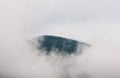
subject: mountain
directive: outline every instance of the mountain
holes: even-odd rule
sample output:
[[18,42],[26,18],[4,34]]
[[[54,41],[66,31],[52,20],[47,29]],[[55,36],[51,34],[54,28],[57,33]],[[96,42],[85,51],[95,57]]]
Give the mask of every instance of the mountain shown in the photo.
[[63,55],[67,54],[71,54],[82,53],[83,49],[90,46],[89,44],[83,42],[79,42],[79,41],[66,38],[56,36],[48,35],[43,35],[45,36],[41,36],[34,39],[34,41],[35,41],[37,45],[36,46],[41,52],[45,52],[46,54],[50,54],[51,52],[55,52],[59,54],[65,54]]

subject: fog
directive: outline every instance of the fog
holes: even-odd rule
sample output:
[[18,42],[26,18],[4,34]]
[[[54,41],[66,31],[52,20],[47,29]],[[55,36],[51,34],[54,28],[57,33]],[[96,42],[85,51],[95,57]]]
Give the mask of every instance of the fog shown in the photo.
[[[85,1],[77,0],[56,0],[58,1],[52,0],[5,0],[1,0],[0,3],[0,59],[0,78],[83,78],[81,77],[86,78],[86,76],[90,76],[90,78],[118,78],[120,77],[119,72],[120,74],[120,61],[119,63],[120,56],[120,52],[119,54],[120,48],[120,35],[119,37],[120,29],[120,22],[119,24],[120,18],[120,10],[119,12],[120,4],[119,6],[120,1],[116,0],[83,0]],[[34,47],[27,42],[27,40],[30,40],[37,36],[46,35],[53,35],[60,36],[73,39],[91,44],[92,45],[89,49],[85,50],[83,54],[76,56],[72,56],[68,58],[64,58],[58,55],[55,55],[47,56],[43,54],[38,56],[39,52],[35,47]]]

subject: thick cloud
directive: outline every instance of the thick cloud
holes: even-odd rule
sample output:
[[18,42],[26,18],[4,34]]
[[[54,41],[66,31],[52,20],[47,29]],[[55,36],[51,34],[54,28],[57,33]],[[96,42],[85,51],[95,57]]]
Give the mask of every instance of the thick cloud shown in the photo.
[[[78,73],[85,72],[94,78],[119,78],[120,76],[119,74],[120,70],[120,61],[119,63],[120,56],[120,52],[119,54],[120,48],[119,49],[120,43],[120,35],[119,37],[120,29],[120,22],[119,24],[120,16],[120,10],[119,12],[120,4],[119,6],[120,1],[116,0],[81,0],[46,0],[5,0],[1,0],[0,3],[0,11],[1,9],[0,16],[0,70],[0,76],[4,78],[28,78],[33,77],[33,78],[37,77],[46,78],[57,78],[63,70],[64,65],[66,65],[65,67],[69,65],[70,65],[70,69],[71,77],[75,78]],[[29,38],[37,36],[44,35],[44,34],[48,34],[60,36],[78,40],[86,42],[91,44],[92,48],[88,51],[83,54],[85,55],[80,56],[70,59],[63,60],[61,57],[59,61],[53,60],[53,59],[57,58],[53,54],[54,58],[50,57],[51,59],[50,58],[46,56],[38,57],[37,52],[35,49],[30,47],[23,39]],[[48,61],[50,62],[52,63],[48,63]],[[60,64],[61,62],[62,60],[62,64]],[[67,62],[67,64],[63,64]],[[71,66],[72,63],[72,68]]]
[[[120,1],[116,0],[48,0],[50,1],[45,0],[42,3],[37,0],[31,1],[33,0],[29,0],[27,4],[26,9],[30,9],[26,11],[26,17],[27,21],[26,24],[28,24],[32,27],[29,29],[28,29],[26,33],[30,33],[31,34],[26,36],[35,36],[48,34],[53,35],[61,36],[70,38],[78,40],[87,42],[94,46],[83,56],[80,58],[84,57],[84,59],[83,63],[85,63],[83,67],[84,70],[85,68],[87,72],[88,71],[96,78],[119,78],[119,74],[118,73],[120,72],[119,67],[120,62],[118,60],[120,56],[119,53],[120,49],[117,47],[119,47],[120,39],[119,32],[120,34],[120,22],[119,24],[120,18],[120,9],[119,11],[120,6],[120,4],[119,6]],[[45,5],[42,5],[44,6],[39,5],[40,3]],[[79,59],[78,64],[80,61]]]

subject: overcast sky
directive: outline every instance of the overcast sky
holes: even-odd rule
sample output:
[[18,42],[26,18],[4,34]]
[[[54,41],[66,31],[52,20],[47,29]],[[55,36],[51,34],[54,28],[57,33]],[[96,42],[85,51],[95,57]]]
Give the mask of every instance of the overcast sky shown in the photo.
[[89,41],[89,39],[92,39],[96,34],[97,32],[97,35],[100,35],[100,33],[104,33],[115,32],[119,31],[120,27],[117,25],[119,25],[120,17],[120,1],[118,0],[25,0],[25,22],[25,26],[27,26],[25,30],[25,34],[26,32],[27,36],[32,37],[43,35],[47,35],[48,34],[61,36],[66,37],[83,40],[84,41]]

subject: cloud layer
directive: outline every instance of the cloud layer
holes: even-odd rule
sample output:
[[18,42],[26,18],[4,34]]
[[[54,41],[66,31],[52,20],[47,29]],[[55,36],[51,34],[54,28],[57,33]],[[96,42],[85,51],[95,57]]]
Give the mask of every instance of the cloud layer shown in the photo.
[[[7,0],[3,0],[5,1],[0,1],[0,11],[1,9],[0,16],[0,51],[0,76],[4,78],[38,78],[57,78],[63,70],[64,65],[68,65],[70,60],[70,64],[73,64],[70,68],[71,77],[76,77],[76,78],[80,76],[75,76],[79,73],[83,73],[84,72],[88,74],[94,78],[119,78],[120,76],[119,74],[120,70],[120,61],[119,63],[120,55],[120,47],[119,49],[120,43],[120,37],[119,35],[120,31],[119,22],[120,18],[120,14],[119,7],[120,9],[119,1],[117,0],[99,0],[83,0],[85,1],[77,0],[56,0],[58,1],[52,0],[13,0],[9,1]],[[91,49],[87,50],[81,57],[81,55],[74,58],[68,59],[62,61],[61,58],[57,62],[55,61],[56,57],[55,55],[54,58],[53,58],[45,56],[44,55],[40,57],[37,55],[38,51],[33,47],[32,47],[23,40],[25,39],[32,38],[36,36],[43,35],[48,34],[60,36],[75,39],[80,41],[84,41],[91,44],[92,45]],[[67,61],[66,60],[68,61],[67,64],[63,64]],[[62,62],[63,63],[61,66],[61,60]]]

